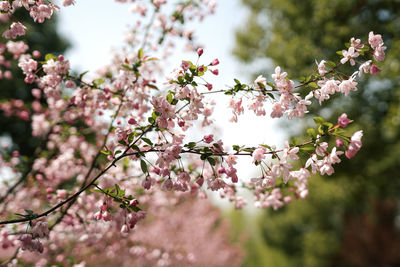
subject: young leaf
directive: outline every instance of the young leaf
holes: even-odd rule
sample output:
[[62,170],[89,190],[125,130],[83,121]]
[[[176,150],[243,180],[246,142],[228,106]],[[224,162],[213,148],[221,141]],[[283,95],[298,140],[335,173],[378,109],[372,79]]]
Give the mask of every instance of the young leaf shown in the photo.
[[143,160],[141,160],[141,165],[140,163],[141,167],[141,168],[144,174],[146,174],[148,169],[148,167],[145,161]]

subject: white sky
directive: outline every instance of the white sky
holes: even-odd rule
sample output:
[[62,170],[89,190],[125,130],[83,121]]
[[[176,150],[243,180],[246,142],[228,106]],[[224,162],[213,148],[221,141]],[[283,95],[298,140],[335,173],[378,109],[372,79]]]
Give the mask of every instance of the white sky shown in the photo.
[[[129,10],[129,4],[116,3],[111,0],[78,0],[74,6],[63,8],[60,14],[60,30],[70,41],[73,46],[66,56],[70,61],[73,68],[79,71],[94,70],[109,62],[112,47],[119,47],[123,41],[124,33],[135,20],[133,15]],[[237,78],[245,83],[249,82],[251,70],[247,66],[243,66],[233,57],[231,52],[235,42],[234,30],[243,23],[247,12],[241,5],[239,0],[220,0],[215,14],[208,17],[202,22],[195,25],[197,38],[204,45],[206,61],[218,57],[221,63],[219,67],[220,73],[213,82],[214,88],[225,88],[233,83],[233,78]],[[246,144],[255,145],[262,143],[281,146],[285,137],[284,133],[277,129],[277,121],[267,117],[257,117],[249,113],[239,117],[239,124],[227,123],[230,117],[230,110],[226,109],[226,101],[217,101],[216,120],[225,122],[219,124],[221,131],[221,137],[225,144],[231,145],[235,144],[242,145]],[[249,171],[249,166],[251,159],[239,163],[238,170],[239,177],[246,179],[254,176],[255,171]],[[179,54],[180,57],[173,58],[171,63],[175,67],[180,65],[181,60],[191,58],[181,58],[187,54]]]

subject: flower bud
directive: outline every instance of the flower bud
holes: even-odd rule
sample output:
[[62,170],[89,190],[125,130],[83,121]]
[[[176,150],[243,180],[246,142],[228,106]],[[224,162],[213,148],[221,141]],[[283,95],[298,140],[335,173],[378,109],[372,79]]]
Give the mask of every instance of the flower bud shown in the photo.
[[215,66],[219,64],[219,60],[218,59],[214,59],[210,64],[211,66]]

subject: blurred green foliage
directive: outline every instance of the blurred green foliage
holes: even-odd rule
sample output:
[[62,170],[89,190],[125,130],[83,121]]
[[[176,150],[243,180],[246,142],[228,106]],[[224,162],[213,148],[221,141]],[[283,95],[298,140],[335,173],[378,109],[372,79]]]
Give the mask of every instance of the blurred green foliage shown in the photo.
[[[336,173],[330,177],[311,177],[309,198],[304,201],[298,200],[278,212],[266,211],[254,226],[259,228],[267,249],[256,256],[251,250],[252,242],[259,243],[258,239],[249,238],[248,247],[249,254],[244,266],[400,266],[400,231],[399,227],[400,213],[399,203],[400,195],[400,0],[243,0],[243,4],[251,11],[246,22],[237,32],[237,41],[234,53],[238,58],[247,63],[257,63],[259,58],[268,58],[287,72],[292,79],[312,73],[316,68],[315,61],[325,59],[337,62],[340,58],[335,51],[345,49],[344,45],[352,36],[367,41],[369,31],[381,34],[388,47],[386,61],[378,66],[383,70],[379,75],[362,79],[358,86],[359,90],[346,97],[337,98],[323,106],[313,105],[309,115],[313,116],[318,112],[330,121],[334,121],[341,113],[346,112],[350,118],[355,120],[351,130],[364,129],[363,148],[353,160],[343,159],[342,163],[336,166]],[[271,250],[276,258],[283,259],[277,263],[273,263],[272,259],[265,259],[263,253],[271,254]],[[266,71],[273,69],[270,65],[256,68]],[[294,120],[297,129],[307,127]],[[295,129],[294,135],[301,132]]]
[[[25,40],[29,47],[28,54],[35,50],[40,51],[42,55],[41,60],[48,53],[52,53],[56,54],[63,53],[69,46],[68,41],[57,33],[57,17],[53,16],[52,20],[47,20],[43,23],[34,23],[33,20],[25,10],[19,10],[14,14],[15,18],[23,23],[27,28],[27,35],[20,37],[13,41]],[[11,136],[13,143],[13,149],[19,150],[22,155],[31,156],[39,141],[31,135],[31,130],[30,121],[25,121],[16,117],[6,117],[2,111],[0,111],[0,136]],[[11,99],[22,99],[29,107],[33,100],[30,89],[35,88],[35,84],[29,85],[24,82],[24,75],[17,65],[18,61],[12,59],[11,53],[5,52],[6,60],[12,60],[12,64],[11,70],[14,78],[10,80],[0,79],[0,101],[8,101]],[[0,32],[4,32],[10,23],[2,23],[0,26]],[[0,36],[0,41],[5,44],[7,40]]]

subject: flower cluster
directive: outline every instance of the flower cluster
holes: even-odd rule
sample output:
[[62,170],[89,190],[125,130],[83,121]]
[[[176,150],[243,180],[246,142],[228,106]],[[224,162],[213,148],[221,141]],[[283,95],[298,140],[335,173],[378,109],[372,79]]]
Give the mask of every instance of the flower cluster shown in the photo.
[[[259,116],[303,118],[313,100],[322,103],[338,92],[347,96],[357,89],[357,80],[362,73],[377,74],[380,70],[374,63],[384,60],[385,48],[381,36],[370,33],[368,42],[363,43],[358,39],[352,38],[339,63],[319,61],[314,74],[297,81],[289,79],[287,73],[277,66],[270,82],[262,75],[248,85],[236,79],[232,87],[219,90],[214,89],[212,79],[220,73],[218,59],[203,63],[204,49],[195,43],[194,32],[185,28],[185,21],[199,19],[214,12],[215,2],[203,0],[180,2],[167,9],[168,1],[149,1],[149,3],[118,0],[132,3],[131,10],[139,16],[134,31],[129,32],[126,39],[132,48],[115,52],[111,63],[99,70],[96,77],[88,78],[85,74],[73,75],[68,61],[61,55],[42,55],[37,51],[33,51],[22,41],[8,41],[0,46],[0,54],[10,53],[24,74],[26,83],[33,86],[31,93],[35,101],[28,107],[20,99],[2,103],[0,107],[8,116],[17,116],[31,122],[32,134],[40,143],[32,158],[27,160],[16,151],[0,157],[2,163],[17,174],[12,184],[2,185],[1,206],[2,225],[7,225],[1,235],[2,246],[7,248],[18,243],[23,250],[46,252],[39,238],[49,238],[50,252],[43,265],[63,248],[68,240],[89,245],[83,251],[102,250],[106,247],[110,257],[125,249],[126,254],[145,259],[148,263],[162,266],[188,264],[206,265],[201,258],[213,249],[226,252],[227,257],[213,255],[217,266],[237,264],[234,249],[216,237],[208,237],[207,232],[214,219],[206,216],[207,204],[197,204],[199,200],[192,200],[193,196],[203,199],[208,191],[218,191],[221,197],[234,203],[235,208],[243,208],[247,203],[239,189],[243,187],[253,193],[256,207],[277,209],[298,198],[305,199],[308,195],[308,179],[315,173],[332,175],[342,153],[349,159],[354,157],[361,147],[362,130],[350,135],[345,129],[351,121],[346,114],[340,116],[337,123],[331,123],[320,117],[314,117],[315,127],[307,130],[309,139],[301,143],[297,140],[287,141],[278,149],[268,144],[249,146],[241,144],[227,146],[214,130],[218,125],[213,116],[215,101],[211,96],[218,93],[229,96],[233,115],[231,121],[237,122],[247,108]],[[36,22],[40,23],[49,18],[58,7],[43,1],[0,1],[0,9],[11,15],[17,7],[25,8]],[[177,37],[183,38],[197,61],[182,60],[166,79],[161,59],[168,57]],[[191,235],[214,240],[215,244],[207,248],[192,247],[183,249],[171,241],[160,240],[161,234],[175,228],[175,238],[186,245],[185,236]],[[238,157],[248,157],[260,172],[258,178],[238,177]],[[20,22],[13,22],[3,35],[8,38],[19,38],[27,30]],[[349,75],[337,70],[348,61],[351,66],[359,66],[358,70]],[[184,205],[183,211],[174,217],[170,207]],[[11,63],[0,56],[0,65],[9,67]],[[8,71],[0,72],[0,78],[11,78]],[[63,6],[73,5],[74,1],[63,0]],[[20,236],[17,241],[10,238],[10,232]],[[198,208],[201,218],[187,202]],[[297,91],[303,87],[307,92],[304,96]],[[307,157],[305,164],[300,163],[300,156]],[[41,219],[52,221],[51,227]],[[29,223],[28,231],[22,223]],[[61,255],[57,262],[65,262]],[[71,251],[81,257],[80,251]]]

